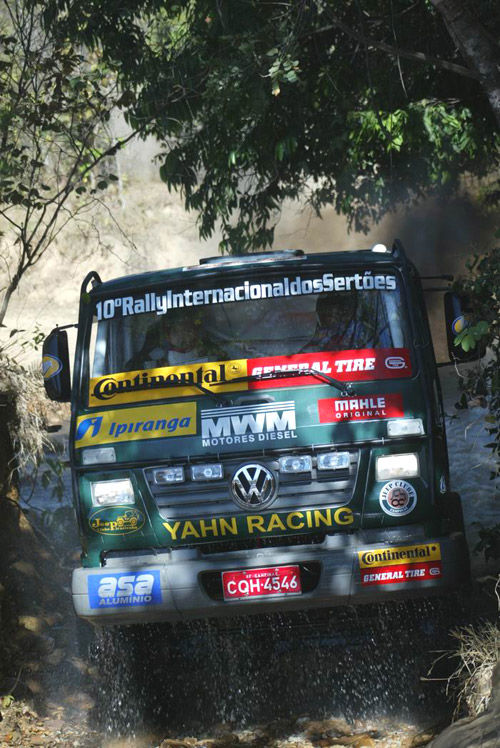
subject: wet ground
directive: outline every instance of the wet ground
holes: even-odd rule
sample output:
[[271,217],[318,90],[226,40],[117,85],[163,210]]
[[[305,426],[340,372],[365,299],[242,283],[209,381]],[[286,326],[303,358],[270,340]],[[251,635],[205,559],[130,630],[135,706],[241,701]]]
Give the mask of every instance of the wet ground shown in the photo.
[[[70,569],[78,554],[78,545],[69,498],[69,475],[62,474],[64,490],[61,500],[51,494],[58,484],[55,469],[47,465],[40,470],[34,487],[27,479],[23,485],[23,501],[39,542],[56,556],[61,581],[58,599],[45,614],[43,646],[37,644],[11,688],[15,702],[0,704],[0,745],[122,746],[201,746],[274,746],[278,748],[345,745],[366,746],[423,746],[451,719],[452,705],[446,698],[446,678],[453,664],[444,659],[425,680],[438,651],[450,648],[449,628],[476,619],[489,604],[478,584],[473,597],[335,610],[326,614],[236,620],[230,625],[199,623],[188,627],[152,626],[95,632],[72,615],[68,586]],[[447,386],[446,405],[453,487],[461,492],[471,546],[478,539],[474,521],[498,522],[498,502],[493,501],[496,488],[490,479],[490,463],[484,419],[487,411],[478,406],[465,411],[455,411],[456,391]],[[60,431],[54,440],[64,447],[65,433]],[[36,627],[36,621],[25,620],[24,625]],[[477,573],[485,574],[475,560]]]

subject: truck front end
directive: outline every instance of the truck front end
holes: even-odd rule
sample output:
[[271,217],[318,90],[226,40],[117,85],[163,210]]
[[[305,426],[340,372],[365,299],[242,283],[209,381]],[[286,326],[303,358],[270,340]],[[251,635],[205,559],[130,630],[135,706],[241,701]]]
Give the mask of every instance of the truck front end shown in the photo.
[[76,614],[98,624],[169,621],[332,606],[431,594],[458,587],[467,580],[468,558],[458,497],[449,490],[445,431],[436,368],[418,277],[402,253],[360,252],[307,255],[291,252],[209,262],[200,267],[146,274],[93,285],[82,294],[72,394],[71,446],[75,501],[82,541],[82,566],[74,571],[72,590]]

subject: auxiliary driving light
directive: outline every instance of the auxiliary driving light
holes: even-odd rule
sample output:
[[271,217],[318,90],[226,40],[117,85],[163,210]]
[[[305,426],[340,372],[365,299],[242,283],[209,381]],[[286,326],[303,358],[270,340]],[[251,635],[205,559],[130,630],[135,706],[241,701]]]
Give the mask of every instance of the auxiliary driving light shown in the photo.
[[154,482],[159,485],[169,485],[184,482],[185,478],[184,470],[184,466],[171,466],[162,468],[153,470]]
[[418,418],[415,419],[411,418],[401,419],[387,421],[387,432],[389,437],[407,436],[416,435],[424,435],[425,432],[422,419]]
[[406,454],[400,454],[379,456],[376,460],[376,481],[388,480],[396,478],[404,478],[415,477],[419,475],[419,468],[418,455],[415,453],[410,453]]
[[120,479],[95,482],[91,482],[91,493],[93,505],[110,505],[133,504],[135,501],[133,487],[130,479]]
[[205,481],[218,480],[223,478],[223,466],[219,463],[212,464],[207,464],[191,465],[191,479],[194,481]]
[[329,453],[319,454],[317,458],[317,470],[337,470],[349,468],[350,462],[350,457],[349,452],[333,452]]
[[297,455],[293,456],[288,456],[280,457],[279,462],[280,468],[280,472],[285,473],[300,473],[311,472],[312,468],[312,458],[308,455]]

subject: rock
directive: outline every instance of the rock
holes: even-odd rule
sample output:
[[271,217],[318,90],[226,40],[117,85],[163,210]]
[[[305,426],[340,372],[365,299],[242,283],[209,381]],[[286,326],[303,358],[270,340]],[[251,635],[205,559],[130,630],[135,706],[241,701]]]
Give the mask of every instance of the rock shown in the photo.
[[331,718],[319,721],[313,721],[303,728],[305,733],[309,737],[327,737],[348,736],[352,736],[352,730],[344,720]]
[[429,744],[429,748],[498,748],[500,732],[500,661],[494,669],[492,679],[492,691],[488,708],[478,717],[474,719],[461,719],[447,728]]

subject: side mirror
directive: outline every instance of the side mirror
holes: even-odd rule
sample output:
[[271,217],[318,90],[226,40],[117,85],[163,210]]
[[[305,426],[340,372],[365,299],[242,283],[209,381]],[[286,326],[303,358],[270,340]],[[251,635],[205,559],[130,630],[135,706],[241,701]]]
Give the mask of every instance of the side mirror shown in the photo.
[[474,344],[467,351],[460,344],[455,346],[455,340],[456,336],[463,332],[470,326],[472,330],[473,311],[470,298],[464,295],[448,291],[444,295],[446,330],[448,350],[449,356],[451,361],[462,362],[469,362],[478,360],[484,356],[487,348],[481,339],[476,342],[474,335]]
[[70,367],[69,363],[68,338],[66,330],[56,328],[48,335],[44,341],[42,351],[42,371],[46,393],[50,399],[59,402],[69,402],[71,398]]

